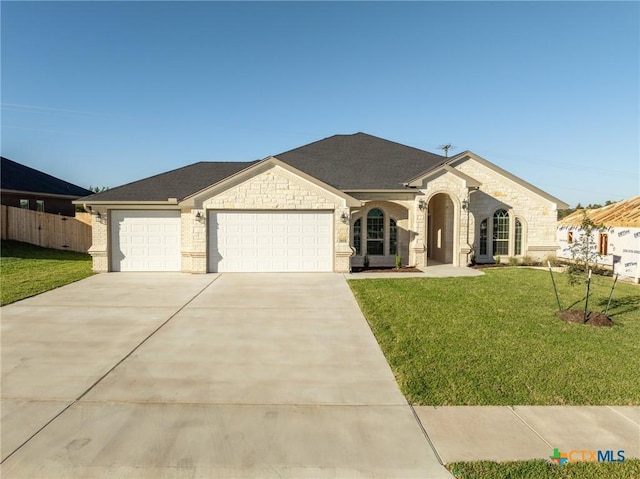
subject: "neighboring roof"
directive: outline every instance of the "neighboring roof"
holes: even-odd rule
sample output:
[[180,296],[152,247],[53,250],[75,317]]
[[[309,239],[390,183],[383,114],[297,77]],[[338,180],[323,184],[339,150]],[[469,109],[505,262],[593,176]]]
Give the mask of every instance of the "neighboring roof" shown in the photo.
[[373,189],[401,189],[408,180],[422,173],[445,163],[448,158],[363,133],[347,135],[336,135],[274,156],[278,159],[314,177],[343,191]]
[[91,191],[40,171],[21,164],[4,157],[0,157],[1,161],[0,167],[1,179],[0,181],[2,190],[22,191],[26,192],[77,197],[82,197],[92,193]]
[[83,199],[88,203],[94,202],[113,201],[165,202],[170,198],[175,198],[179,201],[224,179],[256,163],[257,162],[200,162],[107,190]]
[[596,209],[581,209],[574,212],[559,221],[559,225],[574,226],[579,226],[582,222],[583,216],[583,212],[586,212],[588,218],[597,224],[601,224],[607,227],[640,227],[640,196],[636,196],[631,198]]

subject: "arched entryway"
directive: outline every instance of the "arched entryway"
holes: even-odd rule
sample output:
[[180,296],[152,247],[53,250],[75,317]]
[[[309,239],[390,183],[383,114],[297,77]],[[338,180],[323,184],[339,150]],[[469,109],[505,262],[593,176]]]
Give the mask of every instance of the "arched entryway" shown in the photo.
[[438,193],[429,200],[428,207],[427,230],[427,259],[441,263],[454,263],[454,231],[455,209],[454,204],[450,196],[445,193]]

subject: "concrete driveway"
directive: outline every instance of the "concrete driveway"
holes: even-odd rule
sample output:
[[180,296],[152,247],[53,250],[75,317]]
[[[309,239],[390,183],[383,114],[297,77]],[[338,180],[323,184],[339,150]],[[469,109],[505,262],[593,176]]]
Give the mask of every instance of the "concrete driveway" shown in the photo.
[[207,275],[118,273],[100,275],[2,308],[2,478],[109,477],[166,478],[185,477],[373,477],[432,478],[451,477],[438,462],[413,413],[400,392],[389,367],[341,274],[239,274]]

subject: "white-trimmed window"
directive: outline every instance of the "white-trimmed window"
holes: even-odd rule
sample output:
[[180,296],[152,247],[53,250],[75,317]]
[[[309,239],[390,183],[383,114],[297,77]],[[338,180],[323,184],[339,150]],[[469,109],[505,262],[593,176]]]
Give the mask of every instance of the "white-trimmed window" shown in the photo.
[[354,222],[353,231],[353,246],[355,250],[355,255],[361,255],[362,249],[361,247],[362,243],[362,236],[361,229],[362,219],[360,218]]
[[478,256],[519,256],[523,255],[526,248],[526,226],[524,221],[521,217],[517,217],[511,213],[504,209],[497,209],[491,217],[482,219],[479,224],[478,239]]
[[509,215],[507,211],[503,209],[500,209],[495,212],[493,216],[493,255],[509,255]]
[[384,241],[385,237],[384,232],[384,213],[379,208],[374,208],[369,211],[367,215],[367,255],[372,256],[380,256],[384,255]]
[[514,250],[514,254],[517,256],[522,255],[523,226],[521,221],[518,217],[515,220],[515,227]]
[[479,245],[479,255],[486,255],[487,253],[488,226],[488,220],[484,219],[480,224]]
[[391,217],[380,208],[375,207],[364,212],[362,217],[355,219],[352,228],[352,245],[355,251],[355,256],[394,256],[400,251],[399,240],[399,236],[400,232],[398,226],[397,219]]
[[397,226],[396,220],[390,217],[389,224],[389,255],[396,255],[398,250],[397,245],[398,241]]

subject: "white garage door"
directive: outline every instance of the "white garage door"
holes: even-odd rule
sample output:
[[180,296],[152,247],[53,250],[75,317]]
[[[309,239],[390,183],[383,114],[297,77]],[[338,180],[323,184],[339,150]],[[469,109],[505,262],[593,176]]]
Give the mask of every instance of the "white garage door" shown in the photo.
[[112,271],[181,271],[180,234],[180,211],[150,211],[116,210],[111,212]]
[[291,212],[255,211],[239,212],[209,212],[208,222],[209,228],[209,269],[213,272],[294,272],[333,271],[333,212],[325,211],[321,212],[309,211]]

